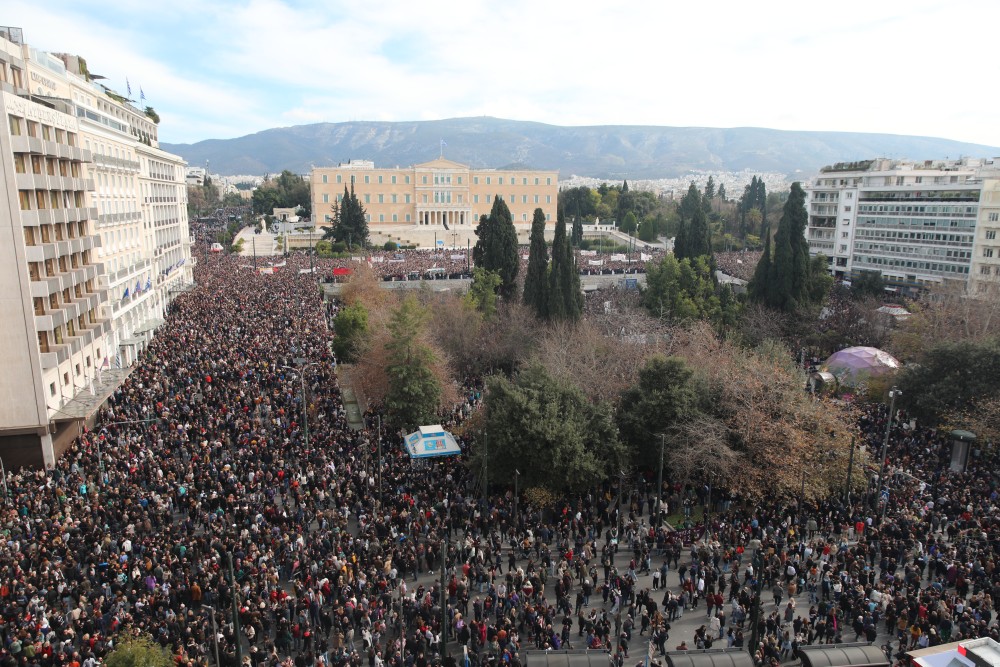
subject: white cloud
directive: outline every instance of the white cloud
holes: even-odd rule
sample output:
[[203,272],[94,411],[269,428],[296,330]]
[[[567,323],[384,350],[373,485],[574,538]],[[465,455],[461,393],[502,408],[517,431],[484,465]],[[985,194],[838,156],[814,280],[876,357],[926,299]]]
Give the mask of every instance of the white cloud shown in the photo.
[[[466,2],[375,0],[364,3],[282,0],[224,0],[194,5],[148,4],[123,0],[88,8],[88,17],[67,0],[53,0],[44,8],[19,0],[13,13],[32,44],[51,50],[70,50],[85,56],[97,72],[141,82],[163,117],[162,136],[176,141],[234,136],[289,123],[356,120],[402,120],[488,115],[560,124],[649,124],[887,132],[941,136],[1000,146],[995,110],[1000,106],[1000,89],[992,84],[992,28],[1000,14],[990,0],[913,0],[904,5],[846,0],[835,5],[778,0],[765,3],[725,0],[710,3],[476,0]],[[164,36],[173,38],[173,48],[164,47]]]

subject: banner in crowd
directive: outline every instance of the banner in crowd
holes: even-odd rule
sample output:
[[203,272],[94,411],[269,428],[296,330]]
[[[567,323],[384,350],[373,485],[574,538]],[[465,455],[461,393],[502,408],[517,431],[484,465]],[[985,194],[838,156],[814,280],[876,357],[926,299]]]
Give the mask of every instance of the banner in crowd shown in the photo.
[[389,259],[388,262],[391,263],[404,263],[405,261],[405,259]]
[[640,257],[641,261],[649,261],[652,259],[652,255],[645,253],[640,253]]
[[528,260],[529,259],[529,255],[523,255],[520,257],[524,260]]
[[384,256],[373,256],[368,258],[370,262],[381,263],[386,261]]
[[627,261],[627,256],[621,253],[611,254],[610,259],[612,261]]
[[351,259],[352,261],[359,262],[365,261],[365,258],[364,258],[360,256],[352,256]]
[[588,260],[588,264],[596,266],[600,266],[604,264],[604,260]]
[[450,255],[450,260],[465,260],[465,254],[454,254]]
[[580,250],[580,255],[583,256],[595,256],[597,255],[597,251],[593,250]]
[[691,544],[698,541],[703,537],[705,530],[704,526],[699,527],[677,530],[669,534],[669,539],[679,541],[683,544]]

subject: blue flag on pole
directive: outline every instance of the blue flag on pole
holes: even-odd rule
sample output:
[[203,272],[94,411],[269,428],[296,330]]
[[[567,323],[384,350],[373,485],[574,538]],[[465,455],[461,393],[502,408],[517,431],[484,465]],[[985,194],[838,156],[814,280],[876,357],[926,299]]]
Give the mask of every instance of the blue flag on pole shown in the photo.
[[129,289],[130,288],[126,287],[125,291],[122,297],[122,300],[127,299],[129,296]]
[[127,94],[128,92],[129,97],[131,97],[132,93],[130,85],[128,78],[126,78]]

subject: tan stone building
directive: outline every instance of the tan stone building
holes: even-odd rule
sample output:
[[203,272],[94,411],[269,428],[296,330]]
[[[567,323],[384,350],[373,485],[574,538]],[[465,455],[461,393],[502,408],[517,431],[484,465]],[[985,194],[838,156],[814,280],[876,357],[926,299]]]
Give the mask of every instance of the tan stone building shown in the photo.
[[332,168],[314,168],[311,173],[313,220],[318,227],[331,223],[332,208],[343,196],[345,187],[350,188],[353,181],[354,192],[366,210],[370,229],[374,233],[381,229],[407,227],[426,229],[470,230],[475,228],[481,215],[489,214],[495,198],[501,198],[509,208],[514,222],[518,227],[530,226],[536,208],[541,208],[548,220],[555,222],[558,190],[558,171],[473,169],[466,165],[443,158],[409,167],[376,168],[373,162],[353,160]]

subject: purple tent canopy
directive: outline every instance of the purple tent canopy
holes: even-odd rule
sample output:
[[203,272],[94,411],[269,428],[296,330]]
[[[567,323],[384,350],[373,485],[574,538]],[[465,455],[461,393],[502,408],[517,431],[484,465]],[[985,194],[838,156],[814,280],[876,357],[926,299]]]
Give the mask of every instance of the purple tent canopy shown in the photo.
[[851,347],[837,352],[828,358],[823,368],[833,374],[841,384],[853,386],[870,378],[882,375],[899,368],[901,364],[893,356],[879,349],[871,347]]

